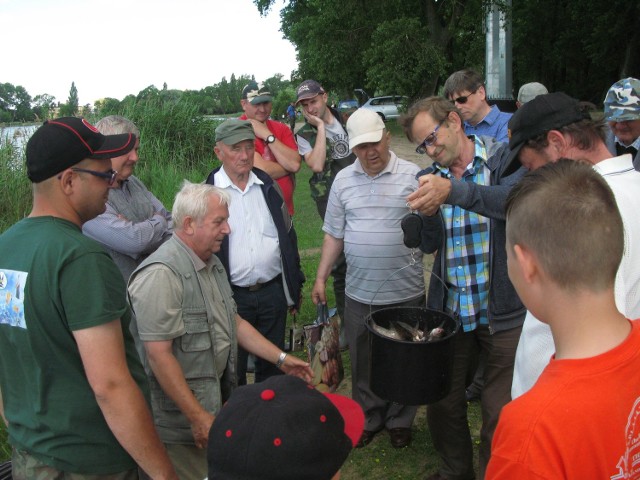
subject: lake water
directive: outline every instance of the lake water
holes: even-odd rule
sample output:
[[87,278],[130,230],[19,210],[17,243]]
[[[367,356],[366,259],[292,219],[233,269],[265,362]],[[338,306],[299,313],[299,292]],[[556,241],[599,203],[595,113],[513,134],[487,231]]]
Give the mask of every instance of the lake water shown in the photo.
[[18,126],[0,127],[0,146],[8,143],[12,143],[19,153],[23,150],[29,138],[40,125],[27,125],[25,126]]

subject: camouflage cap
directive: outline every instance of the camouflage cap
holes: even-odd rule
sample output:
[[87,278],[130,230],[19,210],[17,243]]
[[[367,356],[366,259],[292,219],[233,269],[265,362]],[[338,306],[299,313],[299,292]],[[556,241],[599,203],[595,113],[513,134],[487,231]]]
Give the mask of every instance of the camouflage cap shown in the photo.
[[248,100],[252,105],[256,105],[262,103],[272,102],[272,95],[265,86],[254,81],[252,81],[243,88],[242,95],[242,99]]
[[631,121],[640,119],[640,80],[630,77],[615,82],[607,93],[604,103],[604,116],[606,121],[612,121],[616,122],[627,121]]

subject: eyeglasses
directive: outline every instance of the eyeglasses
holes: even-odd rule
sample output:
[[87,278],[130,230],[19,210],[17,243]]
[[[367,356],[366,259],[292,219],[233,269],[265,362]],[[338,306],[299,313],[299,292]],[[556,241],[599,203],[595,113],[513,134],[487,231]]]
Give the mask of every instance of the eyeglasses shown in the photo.
[[430,146],[437,141],[437,133],[439,129],[443,122],[437,125],[433,131],[420,143],[416,149],[417,154],[426,154],[426,149]]
[[80,168],[71,168],[72,171],[79,172],[87,173],[92,175],[103,179],[107,181],[110,186],[114,184],[118,172],[112,169],[107,172],[102,172],[91,170]]
[[465,96],[461,96],[451,100],[452,103],[464,104],[467,103],[469,97],[477,92],[477,91],[479,87],[477,87],[477,88],[467,95]]

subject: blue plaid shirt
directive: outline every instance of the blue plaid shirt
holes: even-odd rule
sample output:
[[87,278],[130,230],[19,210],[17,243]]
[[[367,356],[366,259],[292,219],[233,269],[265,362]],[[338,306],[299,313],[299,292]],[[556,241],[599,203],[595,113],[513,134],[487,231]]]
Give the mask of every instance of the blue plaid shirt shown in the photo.
[[[446,235],[445,268],[448,291],[446,305],[447,311],[458,312],[464,332],[475,330],[478,325],[489,325],[487,316],[489,287],[489,260],[490,222],[488,218],[454,205],[441,205],[441,211],[444,219]],[[464,172],[461,181],[472,182],[481,185],[490,185],[490,173],[486,165],[487,154],[485,145],[475,136],[475,156],[473,161]],[[448,168],[433,164],[444,178],[452,178]]]

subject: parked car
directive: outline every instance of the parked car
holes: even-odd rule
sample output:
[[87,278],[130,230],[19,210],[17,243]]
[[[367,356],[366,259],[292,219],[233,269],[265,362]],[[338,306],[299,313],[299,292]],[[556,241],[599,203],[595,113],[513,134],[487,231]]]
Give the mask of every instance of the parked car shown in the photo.
[[349,99],[347,100],[342,100],[338,102],[337,109],[339,113],[340,113],[342,117],[344,122],[346,122],[350,115],[359,107],[358,100],[354,99]]
[[400,115],[399,109],[406,105],[408,98],[404,96],[392,95],[394,96],[383,96],[370,98],[360,107],[371,109],[380,115],[383,121],[398,118]]

